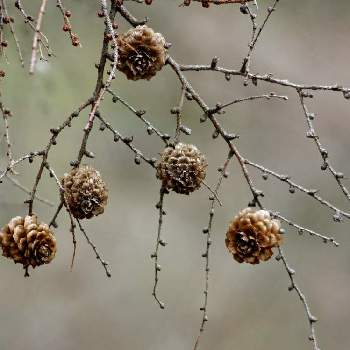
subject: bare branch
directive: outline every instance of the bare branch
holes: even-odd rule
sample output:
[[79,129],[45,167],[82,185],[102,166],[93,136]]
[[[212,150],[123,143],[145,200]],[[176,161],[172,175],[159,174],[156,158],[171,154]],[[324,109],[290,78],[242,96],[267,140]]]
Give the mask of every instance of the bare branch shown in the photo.
[[310,330],[309,340],[312,342],[314,350],[319,350],[315,329],[315,323],[317,322],[317,318],[311,313],[306,297],[296,283],[294,278],[295,272],[289,265],[283,252],[279,246],[279,254],[276,258],[277,260],[281,260],[288,274],[291,284],[288,290],[290,291],[295,290],[299,297],[303,305],[308,319]]
[[80,220],[77,219],[78,225],[80,230],[84,236],[87,242],[92,248],[96,256],[96,258],[102,265],[105,271],[107,277],[111,278],[111,273],[109,269],[109,265],[101,256],[96,247],[89,237],[86,231],[81,224]]
[[157,302],[160,308],[162,309],[166,308],[164,302],[160,300],[157,293],[157,289],[159,281],[159,274],[161,270],[161,266],[159,264],[159,250],[160,246],[165,246],[166,242],[161,238],[161,233],[163,222],[163,216],[166,214],[163,208],[164,206],[164,195],[168,193],[166,189],[162,187],[160,190],[160,197],[159,201],[156,206],[158,210],[159,214],[157,234],[156,245],[154,253],[151,254],[151,258],[154,259],[154,283],[152,295]]

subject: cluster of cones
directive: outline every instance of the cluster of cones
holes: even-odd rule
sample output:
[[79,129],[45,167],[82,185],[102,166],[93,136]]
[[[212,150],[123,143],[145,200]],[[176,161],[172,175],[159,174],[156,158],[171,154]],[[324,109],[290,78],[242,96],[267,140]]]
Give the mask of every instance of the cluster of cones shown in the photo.
[[[270,259],[273,253],[272,248],[276,247],[281,243],[280,223],[272,218],[267,211],[248,208],[240,212],[232,221],[226,235],[226,246],[236,261],[254,264]],[[34,268],[41,265],[50,263],[55,256],[57,248],[54,234],[48,225],[44,223],[40,223],[35,215],[28,215],[24,217],[18,216],[12,218],[8,224],[0,230],[0,244],[4,256],[11,259],[16,263],[22,264],[27,271],[29,266]],[[128,30],[117,37],[119,56],[118,69],[126,75],[128,79],[135,80],[143,79],[150,80],[165,65],[167,57],[167,45],[163,36],[145,25]],[[205,156],[194,145],[181,143],[164,148],[156,165],[156,176],[161,182],[164,189],[171,190],[177,193],[188,195],[201,187],[206,175],[207,163]],[[90,166],[83,165],[72,169],[70,173],[65,175],[61,181],[63,190],[62,199],[64,204],[75,219],[89,219],[95,216],[102,214],[107,203],[108,192],[99,172]]]
[[[26,271],[30,266],[34,268],[41,265],[50,263],[54,259],[57,249],[56,239],[49,225],[38,221],[37,215],[28,215],[23,217],[17,216],[11,219],[9,223],[0,230],[0,244],[4,256],[11,259],[16,263],[22,264]],[[89,166],[82,166],[74,169],[69,173],[65,175],[61,182],[64,190],[62,197],[63,202],[72,215],[77,219],[88,219],[103,213],[105,207],[107,203],[108,194],[105,183],[102,180],[100,174],[96,170]]]

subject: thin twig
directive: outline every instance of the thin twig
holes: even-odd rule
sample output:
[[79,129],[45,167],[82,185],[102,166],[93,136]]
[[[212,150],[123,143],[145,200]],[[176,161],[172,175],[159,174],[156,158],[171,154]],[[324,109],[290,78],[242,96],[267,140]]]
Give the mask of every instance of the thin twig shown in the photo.
[[185,85],[184,87],[182,84],[181,88],[181,92],[180,99],[178,106],[173,109],[172,112],[172,113],[176,114],[176,128],[175,132],[174,141],[175,144],[179,143],[180,139],[180,133],[182,129],[182,112],[184,103],[184,99],[186,91]]
[[[58,226],[56,222],[56,220],[60,212],[63,207],[64,204],[62,200],[61,201],[57,208],[55,213],[49,224],[50,228],[52,226],[57,228]],[[61,197],[59,198],[61,199]]]
[[311,236],[316,237],[320,239],[325,243],[331,243],[338,248],[339,244],[333,237],[329,237],[325,235],[316,232],[310,229],[304,227],[293,222],[280,214],[281,213],[270,211],[270,214],[274,217],[286,223],[290,226],[294,228],[298,231],[299,235],[303,235],[304,232],[308,233]]
[[224,104],[217,104],[215,108],[211,112],[217,113],[221,112],[224,109],[230,106],[238,103],[256,100],[265,99],[270,100],[274,98],[283,100],[287,101],[289,97],[282,95],[276,95],[276,94],[272,92],[268,94],[267,94],[245,97],[241,98],[237,98],[231,101]]
[[12,172],[18,164],[19,164],[26,160],[32,161],[35,157],[41,156],[42,157],[44,153],[44,151],[33,151],[15,160],[13,160],[12,165],[7,165],[6,169],[0,172],[0,181],[9,173],[7,172]]
[[[15,42],[16,48],[20,62],[22,67],[24,67],[24,61],[22,52],[19,40],[18,39],[15,30],[14,25],[10,19],[9,23],[10,31],[12,35]],[[1,0],[1,4],[4,11],[5,17],[6,15],[9,19],[9,15],[8,13],[6,0]]]
[[343,183],[342,179],[344,179],[344,174],[334,169],[329,160],[329,154],[325,147],[321,143],[320,139],[315,130],[313,122],[315,115],[309,112],[306,106],[305,99],[306,97],[312,98],[313,96],[309,94],[298,89],[297,91],[299,96],[301,105],[305,116],[308,128],[307,135],[309,139],[313,140],[321,156],[323,163],[321,166],[321,170],[328,170],[335,179],[339,187],[346,198],[350,201],[350,193],[346,186]]
[[[255,0],[188,0],[190,1],[187,1],[188,5],[189,3],[190,5],[191,1],[196,2],[201,2],[202,4],[204,3],[218,5],[236,4],[242,4]],[[185,0],[184,2],[185,4],[186,2]]]
[[102,258],[100,253],[98,252],[97,248],[91,240],[88,235],[85,229],[83,228],[79,219],[76,219],[77,222],[80,230],[84,236],[87,242],[92,248],[96,256],[96,259],[99,260],[103,267],[105,271],[107,277],[111,277],[111,273],[109,269],[109,264]]
[[275,78],[273,74],[263,74],[243,73],[238,70],[215,66],[207,65],[179,65],[179,69],[182,71],[193,71],[197,72],[204,71],[211,71],[218,72],[226,76],[240,76],[247,77],[255,83],[261,81],[276,85],[278,85],[295,89],[305,90],[339,92],[343,93],[346,97],[350,92],[350,87],[344,87],[338,84],[323,85],[311,84],[303,84],[292,82],[287,79]]
[[350,220],[350,213],[344,211],[340,209],[331,203],[324,199],[318,194],[318,190],[314,189],[308,189],[302,186],[291,180],[291,177],[287,175],[283,175],[269,169],[261,165],[255,163],[245,158],[244,162],[248,165],[253,167],[259,170],[266,176],[267,174],[272,176],[277,179],[288,184],[290,188],[290,192],[292,193],[297,190],[306,194],[334,212],[334,214],[338,216],[340,215]]
[[[87,101],[80,106],[77,110],[70,114],[68,118],[57,128],[50,129],[52,135],[47,145],[43,151],[41,151],[42,159],[39,169],[37,173],[36,177],[31,193],[30,197],[27,201],[29,206],[28,210],[30,215],[32,215],[33,209],[33,204],[36,192],[46,163],[52,146],[56,144],[58,135],[67,127],[70,126],[73,119],[79,116],[80,112],[92,103],[92,99],[88,99]],[[0,177],[1,180],[1,174]]]
[[157,302],[160,308],[162,309],[166,308],[164,302],[160,300],[157,293],[157,289],[159,281],[159,274],[161,270],[161,266],[159,264],[159,250],[160,246],[164,246],[167,244],[161,238],[161,233],[163,222],[163,216],[166,214],[163,208],[164,204],[164,195],[169,192],[163,187],[161,187],[160,192],[160,197],[159,201],[156,206],[158,210],[159,214],[158,223],[157,236],[155,249],[154,253],[151,254],[151,258],[154,259],[154,283],[152,295]]
[[100,114],[101,113],[97,113],[96,116],[103,124],[106,128],[112,132],[114,136],[114,141],[116,142],[120,140],[122,142],[135,154],[135,164],[139,164],[141,159],[143,160],[154,168],[155,166],[156,159],[147,157],[138,149],[133,145],[132,140],[133,142],[133,137],[125,137],[112,127],[112,125],[103,118]]
[[72,45],[76,47],[79,46],[81,46],[78,36],[72,31],[72,27],[69,18],[71,14],[70,13],[64,6],[61,0],[56,0],[57,4],[57,6],[59,9],[62,15],[64,23],[63,30],[66,32],[68,32],[71,40]]
[[[94,95],[95,99],[93,103],[89,118],[84,130],[87,132],[92,129],[93,123],[95,116],[96,112],[105,93],[112,81],[115,77],[119,56],[118,51],[118,44],[116,39],[116,35],[113,28],[112,20],[114,19],[116,11],[116,4],[112,2],[110,13],[108,13],[107,8],[107,4],[106,0],[101,0],[101,6],[106,22],[106,28],[104,34],[104,42],[102,50],[101,58],[99,66],[99,77],[97,82],[95,91]],[[113,45],[113,59],[112,68],[105,83],[102,84],[104,70],[106,62],[108,50],[108,34],[110,34]]]
[[109,88],[106,91],[113,96],[113,102],[115,103],[119,102],[129,110],[138,118],[144,123],[147,128],[147,133],[150,135],[154,133],[166,144],[167,144],[167,140],[169,139],[169,135],[163,133],[158,129],[148,120],[144,117],[146,111],[142,110],[138,110],[129,104],[129,103],[119,96]]
[[310,310],[306,297],[296,283],[294,278],[295,272],[289,265],[283,252],[279,246],[279,254],[276,258],[276,260],[281,260],[289,276],[291,284],[288,290],[290,291],[295,290],[299,297],[303,305],[308,319],[310,331],[309,340],[312,342],[314,350],[319,350],[315,329],[315,324],[317,321],[317,317],[313,316]]
[[9,117],[12,115],[10,111],[5,108],[4,107],[2,103],[0,101],[0,111],[1,111],[5,126],[5,132],[4,136],[6,141],[6,145],[7,149],[6,154],[8,160],[8,164],[11,168],[11,172],[14,173],[14,171],[12,167],[14,162],[13,158],[12,145],[10,137],[9,126]]
[[[252,39],[249,45],[249,50],[247,55],[244,59],[242,67],[240,71],[245,74],[249,73],[250,68],[251,56],[257,42],[266,24],[271,16],[271,15],[275,10],[279,0],[274,0],[274,4],[270,7],[268,7],[267,12],[267,14],[261,26],[257,29],[256,24],[254,19],[254,15],[250,13],[250,17],[252,21],[253,26],[252,35]],[[249,8],[248,11],[250,12]]]
[[46,161],[45,166],[48,170],[50,174],[50,176],[54,178],[60,193],[60,196],[65,205],[66,210],[70,219],[71,226],[70,227],[70,231],[72,235],[73,251],[70,268],[71,270],[73,269],[76,253],[77,243],[76,239],[75,232],[76,225],[75,225],[73,216],[64,195],[64,189],[61,182],[55,172]]
[[[30,194],[30,189],[21,184],[18,180],[14,178],[7,174],[6,177],[12,184],[20,189],[24,192],[28,194]],[[54,203],[38,195],[36,195],[35,198],[36,200],[45,204],[51,207],[55,206],[54,205]]]
[[214,198],[212,199],[214,199],[218,202],[219,206],[222,206],[222,203],[217,194],[215,190],[214,190],[204,181],[202,181],[202,183],[209,191],[213,196]]
[[37,59],[37,55],[38,45],[40,45],[40,40],[41,26],[47,3],[47,0],[42,0],[42,2],[39,11],[36,24],[32,47],[32,53],[31,57],[29,73],[34,74],[35,67]]
[[[210,198],[211,203],[209,213],[209,219],[208,226],[201,231],[206,235],[206,251],[202,255],[203,258],[205,258],[205,282],[204,299],[203,306],[199,309],[203,312],[199,333],[195,342],[194,350],[197,350],[200,342],[201,336],[204,331],[205,325],[208,320],[207,312],[208,306],[209,280],[210,264],[210,248],[212,244],[211,236],[212,230],[213,221],[214,217],[215,201],[213,197]],[[215,188],[215,193],[217,194],[221,186],[223,180],[227,175],[227,170],[229,163],[233,156],[230,151],[222,168],[219,168],[220,175],[217,184]]]

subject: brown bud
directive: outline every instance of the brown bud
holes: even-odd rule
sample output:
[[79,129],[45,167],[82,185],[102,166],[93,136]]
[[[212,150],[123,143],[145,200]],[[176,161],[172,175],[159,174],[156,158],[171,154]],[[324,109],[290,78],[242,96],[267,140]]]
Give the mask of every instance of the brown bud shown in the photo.
[[80,45],[80,41],[77,35],[73,33],[71,35],[71,41],[73,46],[75,46],[75,47]]
[[71,26],[67,23],[66,22],[63,26],[63,31],[67,32],[71,30]]

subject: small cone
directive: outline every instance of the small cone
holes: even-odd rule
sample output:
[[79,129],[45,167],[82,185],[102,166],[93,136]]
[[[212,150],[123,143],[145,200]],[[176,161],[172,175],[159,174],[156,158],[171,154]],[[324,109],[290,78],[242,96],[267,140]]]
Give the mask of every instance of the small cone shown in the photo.
[[160,33],[156,33],[150,28],[144,25],[131,29],[125,33],[118,36],[117,40],[118,44],[119,61],[118,62],[118,69],[126,75],[128,79],[133,80],[145,79],[149,80],[159,72],[165,64],[167,53],[165,46],[165,39]]
[[272,257],[273,253],[272,248],[276,247],[281,243],[282,239],[280,232],[280,223],[278,220],[272,219],[269,212],[265,210],[256,210],[252,208],[246,208],[239,213],[232,221],[226,234],[226,238],[225,242],[229,252],[233,254],[234,259],[240,263],[244,262],[252,264],[257,264],[261,261],[267,261]]
[[65,204],[69,209],[73,216],[78,219],[82,219],[86,218],[89,219],[95,216],[102,214],[107,203],[108,193],[106,186],[101,177],[100,173],[90,166],[80,166],[79,168],[75,168],[68,174],[66,174],[62,180],[62,184],[64,191],[63,195]]
[[22,217],[18,216],[13,218],[0,232],[0,244],[4,256],[11,259],[16,263],[21,263],[26,270],[30,265],[34,268],[43,264],[47,264],[51,262],[55,256],[56,250],[56,240],[48,225],[44,223],[38,223],[36,215]]
[[162,181],[163,187],[169,190],[173,190],[174,192],[187,195],[196,190],[199,189],[206,176],[207,163],[203,154],[193,145],[178,143],[174,148],[168,147],[162,152],[161,157],[156,166],[157,170],[156,176]]

